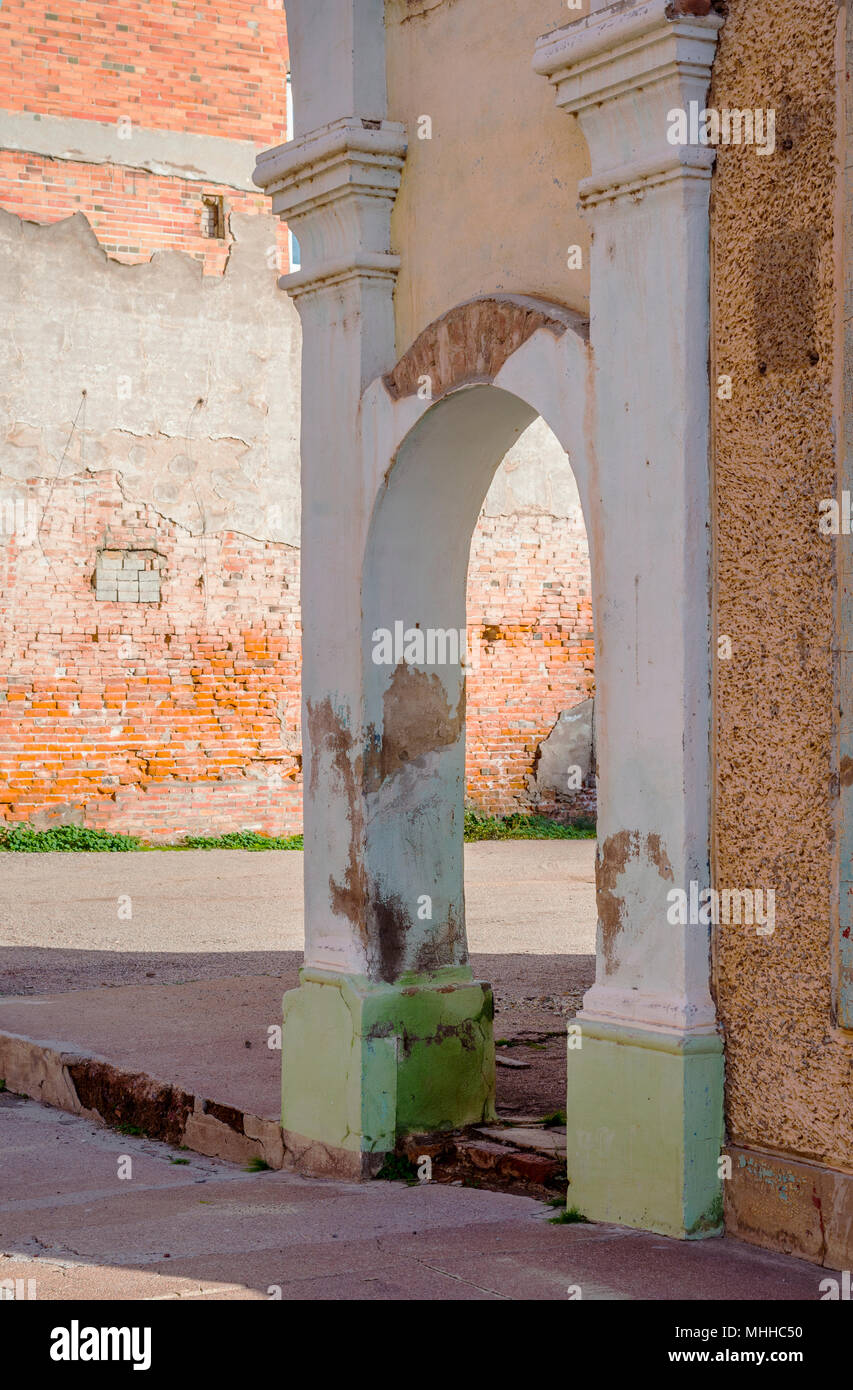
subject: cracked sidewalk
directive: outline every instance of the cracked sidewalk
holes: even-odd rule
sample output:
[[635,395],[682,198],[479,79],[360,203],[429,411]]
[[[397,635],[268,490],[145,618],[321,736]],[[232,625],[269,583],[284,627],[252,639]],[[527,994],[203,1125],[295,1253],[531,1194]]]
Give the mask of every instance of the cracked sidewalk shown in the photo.
[[237,1166],[133,1136],[118,1134],[31,1101],[0,1094],[0,1147],[4,1155],[0,1215],[0,1281],[24,1281],[18,1287],[41,1300],[423,1300],[434,1301],[718,1299],[818,1300],[823,1269],[730,1239],[685,1243],[605,1225],[550,1225],[551,1208],[530,1198],[433,1183],[374,1182],[357,1185],[306,1179],[282,1172],[249,1173]]

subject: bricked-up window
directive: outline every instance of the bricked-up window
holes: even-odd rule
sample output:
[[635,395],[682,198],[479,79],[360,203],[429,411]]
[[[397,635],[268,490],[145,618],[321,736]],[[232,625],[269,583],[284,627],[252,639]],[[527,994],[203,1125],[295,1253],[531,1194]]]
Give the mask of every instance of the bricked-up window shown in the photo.
[[207,195],[202,198],[202,235],[208,238],[225,239],[225,213],[224,200],[222,196]]
[[97,554],[95,577],[96,599],[103,601],[130,603],[160,603],[160,554],[150,550],[130,550],[104,549]]

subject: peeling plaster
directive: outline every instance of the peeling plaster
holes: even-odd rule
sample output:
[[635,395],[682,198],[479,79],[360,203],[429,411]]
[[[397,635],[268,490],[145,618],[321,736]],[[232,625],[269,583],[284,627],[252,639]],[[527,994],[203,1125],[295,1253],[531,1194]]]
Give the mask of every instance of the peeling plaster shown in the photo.
[[453,746],[463,736],[465,724],[465,695],[464,684],[454,713],[451,708],[445,688],[438,675],[411,667],[402,661],[396,668],[383,697],[383,725],[381,733],[372,732],[368,740],[368,753],[365,765],[365,786],[368,791],[374,791],[387,779],[394,776],[404,767],[438,749]]
[[597,896],[601,941],[604,957],[606,974],[614,974],[620,963],[618,951],[619,939],[625,923],[626,898],[617,891],[621,880],[631,861],[644,861],[653,866],[664,880],[673,881],[673,871],[659,834],[623,830],[610,836],[598,847],[596,863]]
[[0,210],[0,292],[10,307],[0,355],[0,414],[10,423],[0,430],[0,475],[16,480],[90,473],[116,472],[125,498],[154,506],[161,515],[195,535],[230,530],[258,540],[299,543],[299,324],[293,305],[278,289],[266,255],[276,236],[272,217],[231,213],[234,242],[224,274],[204,277],[200,263],[184,251],[156,251],[149,262],[128,266],[107,256],[83,213],[43,226]]

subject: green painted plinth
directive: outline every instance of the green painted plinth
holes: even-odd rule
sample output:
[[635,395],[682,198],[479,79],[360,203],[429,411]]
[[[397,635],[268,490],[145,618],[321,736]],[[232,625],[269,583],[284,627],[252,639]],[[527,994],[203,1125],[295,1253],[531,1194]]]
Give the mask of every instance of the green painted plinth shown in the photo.
[[722,1192],[718,1166],[723,1138],[723,1043],[718,1035],[684,1036],[580,1019],[581,1037],[570,1036],[568,1054],[567,1146],[568,1202],[591,1220],[620,1224],[680,1238],[698,1238],[722,1233]]
[[494,1118],[495,1072],[491,986],[472,980],[468,970],[442,970],[428,977],[407,977],[395,985],[370,982],[367,978],[304,967],[300,973],[300,987],[284,995],[282,1043],[282,1120],[289,1163],[301,1171],[365,1177],[376,1171],[401,1135],[450,1129]]

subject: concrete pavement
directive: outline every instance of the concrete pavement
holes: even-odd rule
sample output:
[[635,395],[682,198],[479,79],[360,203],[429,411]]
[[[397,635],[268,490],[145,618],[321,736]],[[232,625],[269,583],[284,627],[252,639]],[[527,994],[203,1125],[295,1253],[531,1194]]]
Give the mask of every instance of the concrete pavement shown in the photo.
[[817,1300],[825,1270],[728,1239],[685,1243],[608,1226],[548,1224],[552,1209],[529,1198],[431,1183],[414,1186],[380,1181],[357,1185],[303,1179],[283,1172],[247,1173],[236,1166],[96,1127],[89,1122],[7,1094],[0,1096],[0,1280],[34,1280],[37,1299],[338,1300],[526,1300],[723,1299]]
[[[816,1299],[823,1270],[730,1240],[681,1243],[606,1226],[547,1224],[553,1210],[526,1196],[434,1183],[413,1188],[380,1182],[357,1186],[305,1180],[285,1172],[243,1172],[251,1147],[227,1107],[271,1118],[277,1116],[280,1052],[267,1046],[270,1027],[278,1022],[281,991],[294,985],[301,956],[301,854],[175,853],[0,856],[0,1030],[50,1041],[61,1051],[101,1055],[143,1089],[152,1075],[187,1091],[195,1146],[236,1161],[210,1157],[166,1143],[102,1128],[92,1119],[0,1093],[0,1279],[36,1280],[38,1298],[268,1299],[474,1299],[565,1299],[570,1288],[583,1299]],[[594,841],[480,843],[466,847],[467,907],[474,970],[495,988],[498,1055],[516,1066],[498,1069],[498,1104],[503,1117],[519,1124],[565,1105],[565,1022],[575,1011],[594,971]],[[99,1104],[110,1090],[106,1074],[88,1077]],[[58,1077],[76,1064],[58,1055]]]

